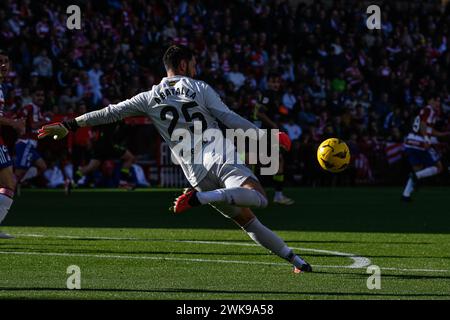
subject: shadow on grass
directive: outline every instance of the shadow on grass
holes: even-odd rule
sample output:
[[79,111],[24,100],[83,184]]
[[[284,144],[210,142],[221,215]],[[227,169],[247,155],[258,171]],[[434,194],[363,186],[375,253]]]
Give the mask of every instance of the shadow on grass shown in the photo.
[[[320,189],[305,188],[287,190],[288,194],[298,201],[294,206],[270,206],[265,209],[255,211],[260,220],[271,229],[279,230],[334,232],[387,232],[410,233],[450,233],[450,217],[445,199],[449,188],[431,189],[426,192],[422,192],[412,206],[399,202],[400,189],[392,188],[350,188]],[[118,192],[100,191],[76,192],[69,197],[62,193],[39,190],[32,192],[24,190],[23,194],[18,198],[4,224],[11,226],[78,227],[140,228],[235,229],[234,223],[208,207],[200,207],[178,216],[169,213],[168,208],[180,191],[172,190],[160,190],[156,192]],[[433,211],[429,214],[422,214],[429,211],[429,203],[433,203]]]
[[364,255],[365,257],[370,258],[376,259],[377,258],[386,258],[405,259],[442,259],[446,260],[450,259],[450,257],[446,256],[418,256],[420,255],[412,256],[408,256],[390,255]]
[[[211,243],[216,242],[220,244],[220,242],[239,243],[252,243],[243,239],[226,239],[228,238],[220,239],[196,239],[192,238],[176,239],[149,238],[129,237],[117,237],[113,236],[109,237],[105,236],[94,237],[84,236],[58,236],[47,235],[38,239],[49,240],[58,239],[58,241],[71,241],[75,240],[84,241],[110,241],[151,242],[197,242],[206,241]],[[328,244],[362,244],[387,245],[391,244],[394,245],[399,244],[422,245],[432,245],[435,243],[429,242],[387,242],[373,241],[351,240],[293,240],[285,237],[284,239],[286,243],[293,244],[311,243]],[[25,239],[32,238],[34,237],[22,236],[18,234],[15,239]],[[62,243],[57,245],[63,245]]]
[[[183,251],[160,251],[156,250],[152,251],[148,250],[118,251],[95,249],[89,250],[87,249],[79,250],[61,251],[47,250],[41,247],[37,248],[40,250],[29,250],[30,248],[26,246],[22,247],[12,247],[4,248],[6,252],[13,252],[17,251],[25,253],[29,252],[33,254],[56,254],[73,255],[82,254],[95,256],[96,255],[115,256],[113,255],[129,256],[130,258],[139,257],[139,255],[149,255],[147,256],[143,256],[142,259],[152,255],[167,255],[167,258],[170,258],[170,255],[183,255],[206,256],[255,256],[262,257],[264,256],[269,257],[274,256],[265,251],[257,252],[240,252],[232,251],[228,252],[224,251],[205,252]],[[326,258],[332,257],[337,258],[348,258],[346,257],[341,257],[328,254],[322,254],[308,252],[301,254],[305,257]],[[250,263],[253,261],[242,260]],[[28,251],[22,251],[25,247]],[[164,259],[164,257],[157,257],[159,258]]]
[[72,293],[77,292],[81,293],[86,292],[92,292],[131,293],[174,293],[197,294],[210,294],[251,295],[279,295],[302,296],[308,297],[309,296],[325,297],[330,296],[340,297],[363,296],[370,298],[397,297],[425,297],[431,297],[450,298],[450,294],[422,293],[381,293],[373,292],[369,293],[359,292],[309,292],[305,291],[295,292],[291,291],[249,290],[225,290],[185,288],[170,288],[148,289],[111,288],[84,288],[80,290],[69,290],[65,288],[53,288],[31,287],[0,287],[0,291],[14,292],[19,291],[55,291],[60,292],[64,291]]
[[[445,275],[413,275],[397,274],[399,275],[393,274],[387,274],[383,271],[383,267],[381,267],[381,278],[384,279],[388,278],[390,279],[413,280],[450,280],[450,272]],[[335,276],[338,275],[349,275],[354,278],[363,279],[367,279],[368,274],[363,271],[361,273],[355,272],[344,272],[340,271],[338,272],[334,272],[331,270],[326,270],[317,268],[314,271],[315,274],[323,274]],[[389,272],[393,272],[391,269]],[[450,296],[450,291],[449,294]]]

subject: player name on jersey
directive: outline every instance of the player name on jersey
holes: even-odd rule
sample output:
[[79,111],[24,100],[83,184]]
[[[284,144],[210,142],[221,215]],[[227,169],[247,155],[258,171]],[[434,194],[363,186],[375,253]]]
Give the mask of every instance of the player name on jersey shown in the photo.
[[196,95],[196,92],[191,90],[190,89],[183,86],[175,88],[170,88],[159,90],[155,90],[154,94],[155,96],[154,98],[155,102],[159,104],[169,97],[173,95],[179,96],[183,96],[187,97],[191,99],[195,99]]

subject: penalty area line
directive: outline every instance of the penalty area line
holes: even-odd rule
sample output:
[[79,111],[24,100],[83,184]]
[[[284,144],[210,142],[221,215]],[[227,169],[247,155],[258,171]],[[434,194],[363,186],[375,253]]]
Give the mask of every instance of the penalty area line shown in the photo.
[[[41,256],[73,257],[95,258],[106,259],[119,259],[142,260],[176,261],[192,262],[215,263],[237,264],[254,265],[282,266],[286,266],[288,263],[276,263],[270,262],[250,261],[232,260],[210,259],[179,258],[167,257],[134,256],[120,255],[105,255],[93,254],[71,253],[43,252],[32,252],[10,251],[0,251],[0,255],[18,255]],[[447,270],[419,269],[381,268],[380,269],[400,271],[433,272],[450,272]],[[356,269],[349,266],[335,266],[317,265],[313,265],[313,267],[320,268],[335,268]]]
[[[329,265],[312,265],[321,268],[341,268],[358,269],[366,267],[371,264],[371,260],[365,257],[361,257],[351,253],[346,253],[342,252],[319,249],[295,247],[290,247],[295,250],[306,251],[328,254],[334,256],[338,256],[350,258],[353,262],[352,264],[347,266]],[[88,240],[92,239],[99,240],[112,240],[141,241],[145,241],[149,239],[129,237],[102,237],[100,236],[86,237],[62,235],[47,236],[39,234],[18,234],[17,236],[44,238],[48,238],[79,239],[83,239]],[[237,246],[243,246],[257,247],[261,246],[255,243],[241,242],[213,241],[194,240],[156,240],[162,242],[185,243],[214,245]]]
[[[52,254],[56,256],[74,256],[104,258],[133,259],[162,260],[187,261],[194,262],[211,262],[226,263],[249,264],[254,264],[280,266],[285,266],[287,263],[278,263],[251,261],[229,260],[201,259],[177,258],[164,257],[132,256],[100,255],[63,253],[49,253],[27,252],[18,252],[2,251],[0,254],[20,254],[47,255]],[[335,256],[347,257],[353,260],[353,264],[345,266],[331,265],[311,265],[317,268],[333,268],[356,269],[363,269],[372,264],[369,258],[363,257],[350,253],[311,248],[291,247],[293,249],[328,254]],[[110,240],[147,241],[150,239],[131,237],[114,237],[92,236],[47,235],[38,234],[15,234],[19,237],[54,238],[89,240]],[[236,242],[213,241],[195,240],[154,240],[151,241],[162,242],[205,244],[211,244],[233,246],[244,246],[259,247],[259,245],[254,243]],[[406,268],[384,267],[379,266],[381,270],[399,271],[408,272],[425,272],[450,273],[450,270],[440,269],[412,268]]]

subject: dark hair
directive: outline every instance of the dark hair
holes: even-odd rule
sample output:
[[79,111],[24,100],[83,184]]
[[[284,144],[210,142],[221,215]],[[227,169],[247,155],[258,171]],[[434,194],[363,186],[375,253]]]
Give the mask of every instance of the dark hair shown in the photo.
[[163,62],[166,69],[167,70],[176,70],[179,66],[182,60],[186,60],[186,62],[190,61],[193,57],[194,55],[192,51],[188,48],[184,46],[180,45],[173,45],[168,48],[163,57]]
[[440,94],[437,92],[432,92],[424,94],[424,100],[427,102],[431,100],[436,100],[440,99]]
[[45,91],[43,87],[41,86],[36,86],[32,88],[31,89],[30,91],[33,96],[36,92],[40,91],[43,91],[45,94]]
[[0,49],[0,55],[8,56],[7,52],[2,49]]
[[277,71],[274,71],[270,72],[267,76],[267,80],[279,78],[281,78],[281,77],[280,73],[276,72]]

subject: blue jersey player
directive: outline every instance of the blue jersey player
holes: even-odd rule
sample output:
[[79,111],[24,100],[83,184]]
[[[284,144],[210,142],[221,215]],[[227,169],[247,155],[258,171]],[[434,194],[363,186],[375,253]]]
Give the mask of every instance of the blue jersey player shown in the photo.
[[[12,161],[7,147],[3,140],[1,130],[0,133],[0,224],[3,222],[13,202],[16,186],[16,181],[12,167]],[[8,55],[4,51],[0,49],[0,131],[2,126],[10,126],[19,132],[19,135],[24,129],[24,122],[11,119],[4,116],[4,109],[6,102],[6,95],[3,89],[3,81],[9,71],[10,61]],[[13,237],[6,233],[0,231],[0,239],[8,239]]]
[[433,129],[440,112],[440,98],[437,96],[433,96],[428,100],[428,104],[421,110],[419,115],[414,120],[412,131],[406,136],[404,144],[406,156],[413,170],[410,174],[402,196],[403,201],[411,201],[411,194],[414,190],[417,184],[418,180],[437,175],[443,171],[443,166],[440,160],[440,156],[433,146],[438,142],[437,138],[450,135],[450,132],[441,132]]

